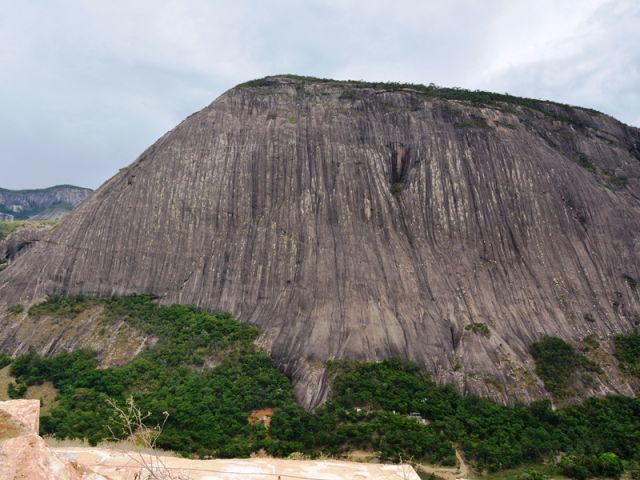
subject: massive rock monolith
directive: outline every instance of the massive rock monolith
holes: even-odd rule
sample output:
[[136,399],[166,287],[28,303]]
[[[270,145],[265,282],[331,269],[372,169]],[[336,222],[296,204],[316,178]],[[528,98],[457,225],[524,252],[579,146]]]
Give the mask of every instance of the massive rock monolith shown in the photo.
[[[51,233],[0,273],[0,303],[27,302],[57,292],[101,295],[148,292],[165,302],[192,303],[210,309],[229,310],[241,321],[259,326],[261,343],[294,381],[299,398],[309,407],[320,403],[326,392],[325,362],[332,359],[375,360],[393,356],[419,363],[438,380],[503,401],[530,400],[545,395],[528,352],[530,344],[545,335],[559,336],[577,345],[588,334],[597,334],[607,354],[612,335],[634,329],[639,323],[640,303],[635,281],[640,275],[640,131],[597,112],[552,103],[454,90],[326,81],[280,76],[235,87],[164,135],[133,163],[109,180]],[[47,354],[69,347],[73,336],[58,326],[53,340],[19,328],[20,319],[6,317],[0,329],[0,348],[12,354],[23,350],[31,343]],[[606,374],[592,385],[589,393],[630,392],[630,388],[604,360]]]

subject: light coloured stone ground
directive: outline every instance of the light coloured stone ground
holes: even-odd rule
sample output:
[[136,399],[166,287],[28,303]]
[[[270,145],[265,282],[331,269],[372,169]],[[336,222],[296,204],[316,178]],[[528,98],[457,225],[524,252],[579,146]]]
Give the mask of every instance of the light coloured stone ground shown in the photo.
[[39,428],[39,424],[40,404],[39,400],[26,400],[20,399],[18,400],[10,400],[0,402],[0,409],[7,413],[21,424],[32,433],[37,433]]
[[355,480],[420,480],[411,466],[403,465],[390,465],[318,460],[314,461],[303,461],[266,458],[238,459],[196,460],[164,456],[155,458],[141,454],[97,448],[73,447],[59,447],[51,449],[59,456],[65,457],[99,474],[114,480],[134,480],[136,473],[140,471],[141,462],[157,465],[160,470],[165,469],[177,479],[184,478],[195,480]]

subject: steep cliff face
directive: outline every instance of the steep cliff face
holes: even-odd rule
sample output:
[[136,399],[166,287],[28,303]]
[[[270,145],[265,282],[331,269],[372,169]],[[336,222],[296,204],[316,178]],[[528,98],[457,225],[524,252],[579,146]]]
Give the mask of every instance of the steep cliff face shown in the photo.
[[9,190],[0,188],[0,212],[11,215],[16,219],[35,219],[39,220],[58,219],[64,216],[91,194],[93,190],[67,185],[61,185],[44,189],[24,190]]
[[[0,274],[0,303],[35,300],[55,292],[94,294],[149,292],[166,302],[193,303],[206,308],[227,310],[262,329],[261,342],[294,381],[299,398],[308,406],[321,402],[326,388],[325,361],[333,359],[378,360],[392,355],[419,363],[441,381],[503,401],[530,400],[545,395],[528,352],[529,345],[544,335],[559,336],[577,345],[587,334],[599,335],[606,360],[612,335],[634,329],[640,322],[640,297],[631,280],[640,277],[640,131],[596,112],[549,103],[441,91],[276,77],[235,87],[170,131],[60,223],[47,239],[38,243]],[[17,332],[7,317],[0,327],[0,349],[14,353],[34,342],[27,328]],[[615,368],[605,365],[605,374],[590,387],[592,392],[632,392]],[[63,332],[54,344],[60,349],[74,340]]]

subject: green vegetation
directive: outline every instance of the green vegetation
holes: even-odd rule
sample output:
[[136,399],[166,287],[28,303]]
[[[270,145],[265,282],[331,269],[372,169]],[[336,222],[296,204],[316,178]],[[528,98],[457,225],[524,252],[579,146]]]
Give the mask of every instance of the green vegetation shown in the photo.
[[468,128],[473,129],[485,129],[490,128],[484,119],[480,118],[468,118],[454,124],[456,128],[464,129]]
[[397,197],[398,196],[402,193],[402,182],[393,182],[390,187],[390,191],[393,195]]
[[546,337],[530,346],[530,352],[536,362],[536,373],[544,382],[546,389],[558,398],[564,398],[570,394],[570,388],[575,380],[577,374],[582,374],[582,379],[588,381],[588,372],[601,373],[601,367],[578,352],[570,345],[559,338],[553,337]]
[[17,229],[25,224],[25,222],[15,221],[0,221],[0,241],[4,240],[7,237]]
[[[507,94],[502,94],[477,90],[469,90],[461,88],[450,88],[438,86],[432,83],[427,85],[392,82],[370,82],[350,80],[345,81],[296,75],[277,75],[253,80],[240,84],[235,88],[248,88],[269,87],[277,84],[279,77],[305,83],[321,83],[346,86],[351,87],[343,93],[348,99],[355,98],[357,89],[368,89],[390,91],[409,91],[431,97],[470,102],[484,105],[495,106],[511,113],[519,113],[511,105],[517,105],[540,111],[546,116],[552,119],[570,123],[578,127],[584,126],[579,119],[571,117],[569,113],[565,114],[558,113],[558,109],[565,109],[570,106],[555,102],[515,96]],[[571,107],[594,113],[600,113],[594,110],[578,107]]]
[[[637,414],[640,400],[623,397],[611,397],[589,400],[583,404],[552,411],[549,401],[536,402],[528,407],[521,404],[502,406],[476,396],[462,396],[451,386],[438,386],[416,367],[392,359],[375,364],[336,363],[331,366],[334,377],[334,392],[327,404],[318,411],[319,417],[325,410],[351,412],[358,408],[362,412],[394,411],[404,415],[415,411],[430,422],[429,426],[447,440],[457,443],[479,471],[485,468],[495,471],[549,458],[558,452],[582,455],[598,455],[611,451],[621,458],[629,460],[638,459],[640,454],[640,418]],[[445,456],[443,451],[438,453],[444,463],[452,463],[453,459]],[[275,415],[274,424],[280,419]]]
[[7,393],[10,399],[19,399],[24,397],[27,391],[27,385],[23,384],[15,384],[12,382],[8,384]]
[[[254,344],[256,329],[234,322],[228,314],[204,312],[192,306],[158,306],[147,295],[96,299],[55,296],[31,309],[34,315],[77,315],[83,308],[102,307],[105,321],[124,319],[136,328],[157,338],[157,343],[123,366],[101,369],[93,352],[83,350],[42,359],[32,350],[13,361],[10,368],[17,381],[12,390],[16,395],[27,386],[50,380],[60,392],[55,405],[41,420],[42,431],[60,438],[86,437],[92,444],[110,436],[107,426],[114,421],[113,413],[106,401],[109,397],[122,404],[130,394],[141,409],[153,413],[150,424],[160,421],[165,410],[170,415],[157,446],[196,456],[243,457],[262,449],[275,456],[287,456],[296,451],[312,457],[322,454],[336,456],[354,449],[374,450],[383,461],[405,459],[449,465],[456,464],[453,444],[457,444],[477,470],[497,471],[543,461],[561,453],[579,458],[613,459],[608,452],[625,461],[637,462],[640,458],[640,399],[615,396],[588,400],[584,404],[553,410],[549,401],[503,406],[486,399],[462,395],[451,385],[440,386],[416,366],[391,359],[376,363],[332,362],[328,368],[333,387],[329,400],[312,415],[294,402],[290,382]],[[577,362],[575,352],[548,340],[536,344],[541,358]],[[247,420],[252,409],[274,408],[269,434],[261,423],[251,427]]]
[[595,349],[599,348],[600,345],[597,336],[593,334],[592,334],[585,337],[584,336],[583,343],[583,349],[587,351],[595,350]]
[[579,153],[577,159],[577,163],[583,168],[594,174],[598,175],[599,174],[606,179],[609,183],[615,187],[622,187],[627,185],[628,181],[627,177],[617,175],[614,170],[606,169],[600,169],[594,165],[586,155],[582,153]]
[[21,313],[24,311],[24,307],[20,304],[13,304],[8,308],[8,312],[13,315],[16,315]]
[[29,315],[35,318],[43,316],[50,316],[58,319],[73,318],[87,309],[92,306],[105,303],[105,300],[81,296],[68,296],[55,294],[48,297],[47,301],[32,306],[29,310]]
[[0,354],[0,369],[4,368],[12,362],[12,361],[11,357],[5,354],[1,353]]
[[54,220],[17,220],[13,221],[0,221],[0,241],[1,241],[8,237],[12,233],[20,228],[31,225],[50,225],[55,226],[58,222]]
[[545,480],[549,478],[556,478],[562,475],[561,474],[557,466],[551,463],[546,463],[544,464],[529,464],[510,469],[503,470],[498,472],[492,472],[481,477],[485,480]]
[[567,476],[579,480],[584,480],[590,477],[619,478],[624,471],[624,466],[621,460],[615,453],[609,452],[605,452],[597,456],[593,455],[567,455],[562,457],[559,463],[560,471]]
[[627,185],[628,181],[627,177],[617,175],[613,170],[605,169],[602,172],[608,181],[612,184],[617,187],[621,187]]
[[598,172],[596,168],[585,154],[580,153],[577,160],[579,165],[583,168],[594,174]]
[[623,278],[627,284],[629,288],[634,289],[637,287],[637,280],[634,278],[628,275],[623,275]]
[[490,337],[490,332],[489,328],[485,323],[479,322],[474,322],[465,326],[465,330],[473,333],[482,335],[486,337]]
[[615,356],[619,362],[620,366],[623,370],[640,377],[640,332],[636,332],[628,335],[619,335],[614,338],[615,350]]

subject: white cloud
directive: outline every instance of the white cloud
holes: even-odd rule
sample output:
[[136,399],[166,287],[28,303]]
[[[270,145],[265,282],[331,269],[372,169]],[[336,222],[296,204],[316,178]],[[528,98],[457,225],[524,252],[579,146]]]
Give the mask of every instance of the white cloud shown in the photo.
[[596,107],[627,122],[640,125],[639,71],[640,17],[635,0],[508,1],[334,0],[215,1],[197,0],[111,0],[103,3],[78,0],[0,0],[0,139],[3,145],[1,186],[20,188],[67,182],[96,187],[185,116],[211,102],[217,95],[239,82],[273,73],[295,73],[338,78],[405,81],[490,89]]

